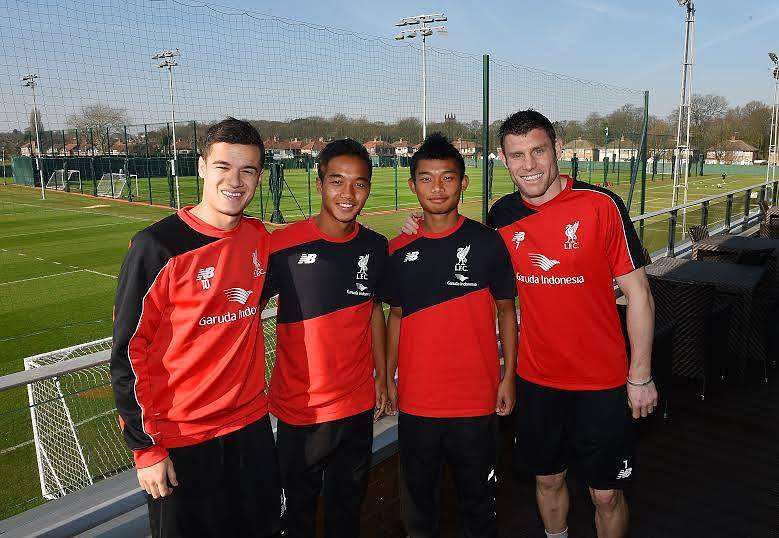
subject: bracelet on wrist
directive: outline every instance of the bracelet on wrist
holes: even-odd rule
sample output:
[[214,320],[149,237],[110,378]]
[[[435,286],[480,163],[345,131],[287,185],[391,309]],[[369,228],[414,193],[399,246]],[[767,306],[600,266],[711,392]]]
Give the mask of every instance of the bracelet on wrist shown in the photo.
[[632,386],[640,387],[641,386],[645,386],[653,382],[653,377],[650,375],[646,380],[638,382],[634,381],[629,378],[627,379],[627,383]]

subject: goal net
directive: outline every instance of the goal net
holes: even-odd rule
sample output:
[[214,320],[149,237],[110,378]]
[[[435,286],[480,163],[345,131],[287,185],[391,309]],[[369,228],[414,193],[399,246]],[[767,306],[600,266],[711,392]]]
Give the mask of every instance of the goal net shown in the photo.
[[52,173],[46,185],[46,189],[65,190],[68,185],[74,184],[81,185],[81,178],[79,170],[66,170],[60,169],[52,172]]
[[90,485],[97,479],[115,474],[132,466],[132,458],[125,445],[118,427],[118,421],[111,389],[108,361],[110,355],[111,337],[23,359],[25,370],[33,370],[44,367],[60,367],[61,374],[34,381],[27,386],[36,458],[42,496],[48,499],[57,498]]
[[99,181],[97,185],[97,195],[106,197],[121,198],[126,197],[126,189],[133,189],[133,195],[138,197],[138,176],[134,174],[129,175],[122,173],[104,173]]

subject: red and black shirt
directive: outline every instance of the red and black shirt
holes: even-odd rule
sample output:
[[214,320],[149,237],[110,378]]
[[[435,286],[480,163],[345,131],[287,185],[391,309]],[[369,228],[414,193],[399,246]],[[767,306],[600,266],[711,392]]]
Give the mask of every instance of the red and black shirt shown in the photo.
[[563,191],[551,200],[541,205],[525,203],[518,192],[502,197],[490,210],[487,224],[498,229],[510,253],[516,274],[521,314],[517,373],[523,378],[539,385],[568,390],[599,390],[625,385],[627,373],[626,349],[615,302],[613,279],[631,272],[644,265],[642,247],[622,200],[613,192],[562,176],[567,180]]
[[386,278],[382,286],[382,294],[385,302],[402,310],[398,355],[398,404],[401,411],[410,414],[429,417],[456,417],[483,416],[494,412],[500,373],[497,344],[494,300],[513,299],[517,296],[514,275],[508,253],[498,234],[480,223],[461,216],[456,225],[443,233],[433,234],[422,229],[415,235],[400,235],[390,242],[390,259]]
[[353,233],[343,238],[330,237],[321,232],[312,218],[291,225],[272,234],[269,276],[263,295],[266,299],[278,293],[276,362],[270,385],[271,412],[285,422],[296,425],[305,425],[330,421],[354,415],[372,408],[375,404],[373,348],[371,322],[377,284],[385,268],[387,253],[387,239],[358,223]]
[[269,235],[261,221],[243,216],[238,226],[228,231],[213,227],[194,216],[187,207],[139,232],[133,239],[120,272],[115,300],[113,338],[110,367],[112,384],[125,438],[138,467],[147,467],[165,459],[168,448],[190,445],[237,430],[267,414],[267,398],[265,392],[265,352],[259,305],[269,253]]

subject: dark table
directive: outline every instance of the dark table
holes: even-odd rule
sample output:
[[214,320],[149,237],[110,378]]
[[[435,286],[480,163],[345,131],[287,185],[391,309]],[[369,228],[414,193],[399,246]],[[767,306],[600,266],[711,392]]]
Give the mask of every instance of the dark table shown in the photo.
[[779,272],[776,270],[779,265],[779,239],[768,239],[756,237],[749,237],[725,234],[706,238],[694,244],[692,258],[697,259],[699,250],[705,250],[723,252],[730,252],[740,254],[747,251],[756,251],[768,249],[774,249],[774,256],[770,263],[766,265],[766,275],[771,281],[767,282],[770,293],[774,296],[779,296]]
[[763,319],[764,313],[755,300],[755,293],[765,275],[765,267],[748,266],[726,263],[717,263],[669,258],[663,258],[645,267],[647,275],[678,282],[695,283],[715,286],[717,300],[731,304],[731,320],[728,338],[728,348],[733,361],[729,370],[743,378],[749,359],[761,361],[765,366],[766,362],[766,350],[763,327]]

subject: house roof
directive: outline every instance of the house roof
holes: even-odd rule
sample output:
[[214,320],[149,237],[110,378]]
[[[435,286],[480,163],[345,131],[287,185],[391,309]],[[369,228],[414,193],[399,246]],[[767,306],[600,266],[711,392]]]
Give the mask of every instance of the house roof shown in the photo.
[[452,144],[460,151],[468,149],[474,149],[478,146],[474,142],[467,140],[463,140],[460,138],[452,141]]
[[317,152],[321,151],[327,145],[324,141],[320,139],[321,140],[313,140],[306,143],[302,146],[301,151],[310,152],[316,151]]
[[408,141],[405,140],[401,138],[393,143],[391,145],[396,148],[411,148],[412,144]]
[[289,140],[280,140],[274,137],[265,142],[265,147],[266,151],[269,150],[301,150],[305,143],[301,141],[296,138]]
[[382,147],[394,147],[387,142],[374,138],[373,140],[367,141],[362,144],[368,149]]
[[606,149],[636,149],[637,147],[632,140],[628,139],[623,136],[620,139],[611,141],[606,144]]
[[579,137],[568,142],[564,144],[563,149],[580,150],[591,150],[595,148],[595,145],[589,140]]
[[727,151],[732,152],[736,151],[747,152],[756,152],[758,149],[743,141],[734,137],[729,140],[720,142],[715,146],[709,149],[708,151]]

